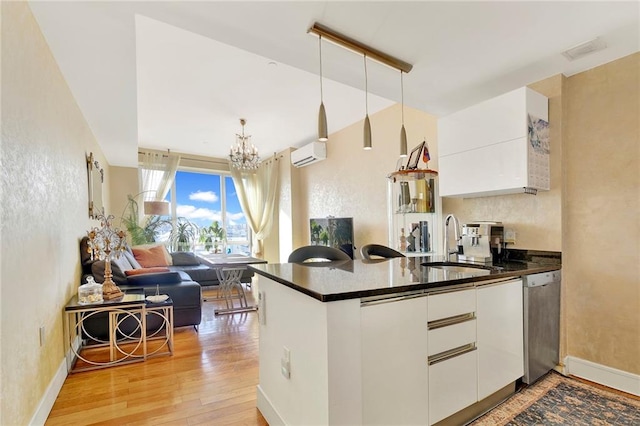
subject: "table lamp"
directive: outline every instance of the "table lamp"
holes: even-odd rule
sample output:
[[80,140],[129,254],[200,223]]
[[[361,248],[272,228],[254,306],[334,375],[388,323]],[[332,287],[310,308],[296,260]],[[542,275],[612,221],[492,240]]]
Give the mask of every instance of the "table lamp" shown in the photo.
[[103,287],[103,299],[110,300],[123,296],[123,292],[115,284],[112,279],[112,274],[110,261],[112,257],[118,258],[125,249],[126,239],[126,233],[116,228],[111,228],[111,222],[115,217],[111,215],[105,217],[104,213],[100,213],[96,218],[100,223],[100,227],[95,227],[88,231],[88,250],[91,255],[91,260],[105,260],[105,267]]

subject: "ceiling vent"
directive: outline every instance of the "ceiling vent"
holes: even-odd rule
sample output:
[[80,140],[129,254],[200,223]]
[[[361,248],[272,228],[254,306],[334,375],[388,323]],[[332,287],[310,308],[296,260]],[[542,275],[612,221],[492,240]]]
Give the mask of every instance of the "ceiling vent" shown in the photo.
[[323,142],[313,142],[291,152],[291,160],[292,164],[296,167],[301,167],[309,165],[325,159],[326,157],[326,144]]
[[576,60],[594,52],[598,51],[603,50],[607,47],[606,43],[600,38],[595,38],[595,39],[582,43],[564,51],[562,54],[564,56],[570,61]]

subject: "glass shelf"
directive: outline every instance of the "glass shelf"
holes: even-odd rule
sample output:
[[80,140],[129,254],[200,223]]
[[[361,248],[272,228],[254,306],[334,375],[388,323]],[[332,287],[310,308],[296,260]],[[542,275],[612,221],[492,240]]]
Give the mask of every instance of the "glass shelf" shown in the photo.
[[[438,242],[438,230],[440,226],[440,211],[437,179],[438,175],[437,171],[428,169],[413,169],[396,171],[388,175],[389,246],[401,252],[407,256],[428,256],[437,254]],[[414,249],[409,252],[408,247],[412,247]]]

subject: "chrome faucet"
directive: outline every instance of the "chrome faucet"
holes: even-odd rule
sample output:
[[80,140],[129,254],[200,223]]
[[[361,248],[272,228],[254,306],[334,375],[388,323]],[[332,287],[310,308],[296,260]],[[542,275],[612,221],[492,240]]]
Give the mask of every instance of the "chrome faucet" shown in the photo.
[[[444,251],[445,261],[449,261],[449,259],[451,254],[458,254],[458,248],[460,240],[459,229],[459,222],[457,218],[452,214],[446,216],[444,223]],[[448,231],[448,227],[450,219],[453,219],[454,231],[455,243],[456,247],[455,250],[450,250],[449,243]]]

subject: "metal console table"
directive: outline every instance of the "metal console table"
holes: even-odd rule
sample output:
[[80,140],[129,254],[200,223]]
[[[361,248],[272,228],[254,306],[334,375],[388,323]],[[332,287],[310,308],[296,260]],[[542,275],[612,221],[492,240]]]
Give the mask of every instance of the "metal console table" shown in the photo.
[[[146,301],[144,293],[126,294],[121,298],[90,304],[80,304],[75,295],[65,307],[65,339],[70,349],[70,356],[67,360],[68,371],[75,372],[93,370],[117,365],[143,361],[154,355],[173,355],[173,303],[170,298],[162,302],[152,303]],[[100,321],[108,321],[108,337],[91,335],[86,324],[93,319]],[[159,325],[151,330],[147,330],[148,318],[153,318]],[[108,358],[103,349],[108,347]],[[80,360],[82,365],[78,366]]]

